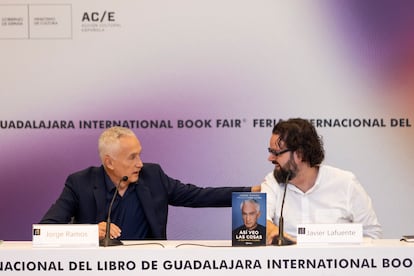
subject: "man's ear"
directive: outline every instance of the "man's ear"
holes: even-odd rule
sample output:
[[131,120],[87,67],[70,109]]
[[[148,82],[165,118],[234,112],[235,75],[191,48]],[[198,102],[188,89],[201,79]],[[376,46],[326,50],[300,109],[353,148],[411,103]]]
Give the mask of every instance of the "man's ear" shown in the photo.
[[114,166],[113,165],[113,160],[109,155],[105,155],[104,160],[104,166],[109,169],[112,170],[113,170]]
[[292,153],[295,155],[296,155],[297,159],[300,159],[298,160],[303,161],[303,154],[301,150],[297,150]]

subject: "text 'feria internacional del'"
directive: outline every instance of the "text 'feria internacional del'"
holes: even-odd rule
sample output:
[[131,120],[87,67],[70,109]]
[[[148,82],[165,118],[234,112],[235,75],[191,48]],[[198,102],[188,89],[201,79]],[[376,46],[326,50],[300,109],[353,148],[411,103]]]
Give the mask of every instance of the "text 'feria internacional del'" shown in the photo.
[[[233,118],[227,119],[189,119],[167,120],[81,120],[77,121],[71,120],[0,120],[0,129],[18,130],[19,129],[104,129],[116,126],[120,126],[132,129],[146,129],[199,128],[241,128],[251,122],[250,126],[254,128],[271,128],[281,119],[263,118],[254,118],[250,120]],[[308,119],[316,128],[373,128],[396,127],[412,127],[411,122],[409,118],[391,118],[387,119],[381,118],[346,118],[342,119]]]

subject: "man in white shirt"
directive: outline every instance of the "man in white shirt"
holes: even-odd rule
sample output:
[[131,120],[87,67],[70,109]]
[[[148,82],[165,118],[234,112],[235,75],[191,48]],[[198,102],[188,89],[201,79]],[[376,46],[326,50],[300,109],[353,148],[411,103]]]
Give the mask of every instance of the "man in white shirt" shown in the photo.
[[372,238],[380,238],[382,234],[382,228],[378,221],[370,198],[353,173],[329,166],[321,164],[324,158],[323,144],[313,125],[306,119],[296,118],[278,122],[273,129],[269,149],[270,154],[268,160],[275,165],[274,171],[268,174],[261,186],[261,191],[267,193],[267,244],[271,244],[279,232],[278,224],[285,185],[287,182],[287,191],[283,211],[285,236],[294,241],[296,236],[296,228],[298,224],[307,223],[361,223],[363,227],[363,235]]

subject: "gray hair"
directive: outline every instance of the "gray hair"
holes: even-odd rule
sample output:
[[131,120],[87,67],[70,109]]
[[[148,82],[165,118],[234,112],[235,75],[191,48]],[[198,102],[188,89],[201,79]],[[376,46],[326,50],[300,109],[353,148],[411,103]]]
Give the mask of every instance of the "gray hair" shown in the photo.
[[246,199],[242,201],[240,205],[240,207],[241,211],[245,203],[250,203],[254,205],[256,210],[258,211],[256,212],[260,212],[260,203],[255,199]]
[[131,130],[127,128],[118,126],[117,126],[106,129],[100,136],[98,142],[98,150],[101,161],[103,162],[104,160],[105,155],[113,155],[119,148],[119,144],[120,146],[119,140],[121,137],[128,136],[132,136],[136,137],[135,133]]

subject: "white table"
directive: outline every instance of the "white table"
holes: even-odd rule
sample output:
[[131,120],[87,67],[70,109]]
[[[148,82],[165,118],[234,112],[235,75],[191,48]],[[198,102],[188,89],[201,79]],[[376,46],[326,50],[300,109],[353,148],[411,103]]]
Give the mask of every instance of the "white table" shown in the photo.
[[180,275],[234,275],[248,275],[259,272],[255,275],[366,275],[414,275],[414,243],[401,242],[397,240],[373,240],[367,239],[361,244],[321,244],[299,245],[280,247],[273,246],[251,247],[231,247],[231,241],[127,241],[123,246],[100,248],[33,248],[31,242],[17,241],[5,241],[0,246],[0,275],[112,275]]

